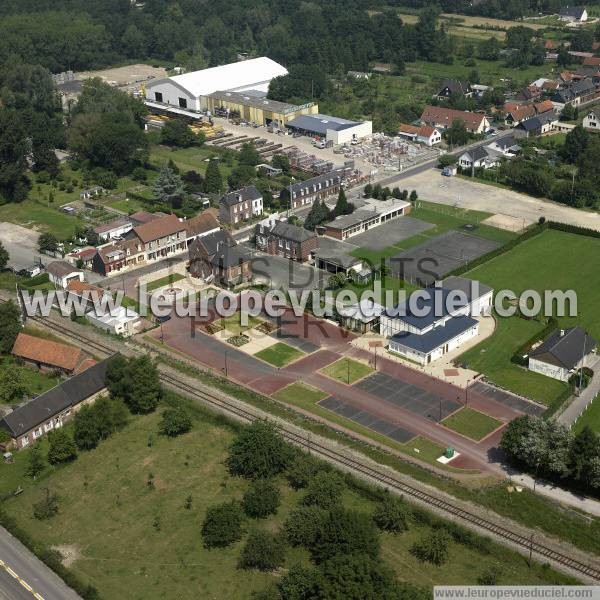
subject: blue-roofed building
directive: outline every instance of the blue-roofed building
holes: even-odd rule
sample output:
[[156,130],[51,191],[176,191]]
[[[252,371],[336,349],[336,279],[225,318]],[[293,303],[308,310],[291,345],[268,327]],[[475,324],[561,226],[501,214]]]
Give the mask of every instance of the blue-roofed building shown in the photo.
[[366,121],[358,122],[327,115],[319,114],[312,115],[302,115],[297,117],[286,123],[286,127],[293,130],[306,135],[318,137],[334,144],[343,144],[366,137],[372,134],[372,121]]
[[468,340],[477,336],[479,323],[475,317],[487,313],[491,310],[493,289],[476,281],[454,276],[446,279],[438,286],[416,291],[405,301],[384,311],[380,318],[380,334],[390,339],[388,349],[404,357],[424,365],[455,349]]

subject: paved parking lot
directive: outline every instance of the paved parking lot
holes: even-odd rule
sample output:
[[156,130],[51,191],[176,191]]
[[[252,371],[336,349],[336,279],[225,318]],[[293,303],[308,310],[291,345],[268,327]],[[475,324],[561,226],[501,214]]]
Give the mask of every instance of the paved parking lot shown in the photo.
[[405,443],[414,438],[415,434],[389,421],[382,419],[368,411],[362,410],[331,396],[318,402],[319,405],[374,431],[401,443]]
[[390,267],[392,274],[411,282],[420,280],[424,285],[428,285],[441,278],[456,268],[465,264],[497,248],[499,244],[493,241],[481,238],[459,231],[449,231],[438,236],[433,237],[418,245],[408,250],[395,255],[393,259],[402,259],[403,263],[391,261]]
[[546,407],[535,404],[512,394],[499,389],[482,382],[476,382],[468,388],[479,393],[498,402],[528,415],[541,417],[546,410]]
[[404,216],[383,224],[358,235],[351,237],[348,242],[362,248],[366,248],[370,250],[377,251],[396,244],[401,241],[423,232],[434,227],[433,224],[408,216]]
[[422,417],[433,421],[439,422],[460,408],[463,404],[438,396],[409,383],[380,372],[372,375],[358,382],[355,386],[366,392]]
[[[40,256],[37,247],[39,232],[12,223],[4,222],[0,222],[0,239],[5,248],[9,253],[9,259],[8,266],[16,268],[18,270],[29,267],[34,263],[34,258]],[[55,260],[50,257],[44,255],[43,260],[44,264]]]

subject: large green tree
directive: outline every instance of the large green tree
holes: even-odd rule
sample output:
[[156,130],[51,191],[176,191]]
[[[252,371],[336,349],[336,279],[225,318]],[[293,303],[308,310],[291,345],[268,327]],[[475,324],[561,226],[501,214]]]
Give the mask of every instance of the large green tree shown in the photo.
[[8,302],[0,303],[0,354],[6,354],[10,352],[21,328],[21,316],[19,308],[11,299]]
[[180,175],[176,173],[167,166],[163,166],[160,171],[152,186],[152,190],[155,198],[158,202],[164,203],[169,205],[173,208],[180,208],[182,200],[185,193],[184,184]]
[[220,193],[223,189],[223,182],[217,159],[211,159],[208,164],[203,184],[204,191],[208,193]]
[[14,109],[4,108],[0,103],[0,203],[11,202],[21,202],[28,196],[29,184],[25,174],[27,166],[26,158],[29,148],[26,136],[26,131],[19,113]]

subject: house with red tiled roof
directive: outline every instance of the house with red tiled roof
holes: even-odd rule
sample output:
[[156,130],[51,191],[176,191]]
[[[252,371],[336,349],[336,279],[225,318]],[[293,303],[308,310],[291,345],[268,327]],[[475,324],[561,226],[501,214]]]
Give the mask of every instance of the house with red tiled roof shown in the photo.
[[442,137],[440,132],[437,128],[427,125],[415,126],[407,124],[401,124],[399,127],[399,135],[406,138],[426,145],[430,147],[441,142]]
[[185,221],[185,225],[187,236],[187,242],[188,244],[196,238],[205,236],[220,230],[220,225],[213,212],[208,209],[207,210]]
[[445,129],[451,127],[455,121],[463,122],[467,130],[472,133],[477,134],[484,132],[491,126],[485,114],[473,112],[457,110],[443,107],[431,106],[426,106],[421,116],[421,122],[426,125],[439,129]]
[[15,356],[22,360],[27,364],[43,371],[61,371],[68,374],[78,373],[84,361],[89,358],[82,349],[55,341],[26,334],[21,332],[18,335],[11,352]]
[[583,66],[600,66],[600,57],[593,56],[591,57],[586,57],[583,62]]

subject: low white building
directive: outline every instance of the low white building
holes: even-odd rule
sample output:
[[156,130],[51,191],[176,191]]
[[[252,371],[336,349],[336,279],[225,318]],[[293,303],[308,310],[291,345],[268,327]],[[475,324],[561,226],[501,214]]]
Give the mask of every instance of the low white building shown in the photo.
[[132,309],[120,306],[112,310],[98,311],[92,310],[85,314],[91,324],[109,333],[126,337],[131,336],[138,332],[141,325],[140,315]]
[[465,151],[459,158],[458,164],[461,169],[483,168],[486,169],[491,168],[498,165],[500,161],[498,155],[481,146]]
[[320,114],[302,115],[297,117],[286,123],[287,128],[305,135],[321,138],[336,145],[344,144],[367,137],[372,135],[372,121],[353,121],[333,116]]
[[113,239],[120,238],[133,229],[133,224],[128,217],[121,217],[94,228],[94,230],[101,240],[106,241]]
[[489,312],[493,293],[492,289],[478,282],[452,276],[440,283],[443,287],[438,286],[414,292],[408,300],[382,313],[380,319],[380,333],[389,339],[388,350],[422,365],[429,364],[478,335],[479,322],[474,317]]
[[401,124],[398,132],[400,137],[404,137],[413,141],[424,144],[430,147],[441,142],[442,138],[441,132],[437,128],[427,125],[416,126],[405,124]]
[[79,269],[74,268],[72,264],[61,260],[48,263],[45,268],[49,276],[49,280],[57,289],[66,289],[70,281],[75,280],[83,281],[84,277],[83,271]]
[[600,131],[600,118],[593,111],[584,117],[582,124],[583,128],[587,130],[594,131]]
[[533,348],[529,354],[528,365],[529,370],[562,381],[566,381],[581,368],[589,365],[596,342],[587,332],[577,326],[564,330],[557,330],[538,346]]
[[360,333],[365,333],[374,329],[379,323],[381,315],[386,308],[381,305],[369,300],[362,300],[358,303],[339,309],[339,313],[342,319],[342,324],[346,327]]

